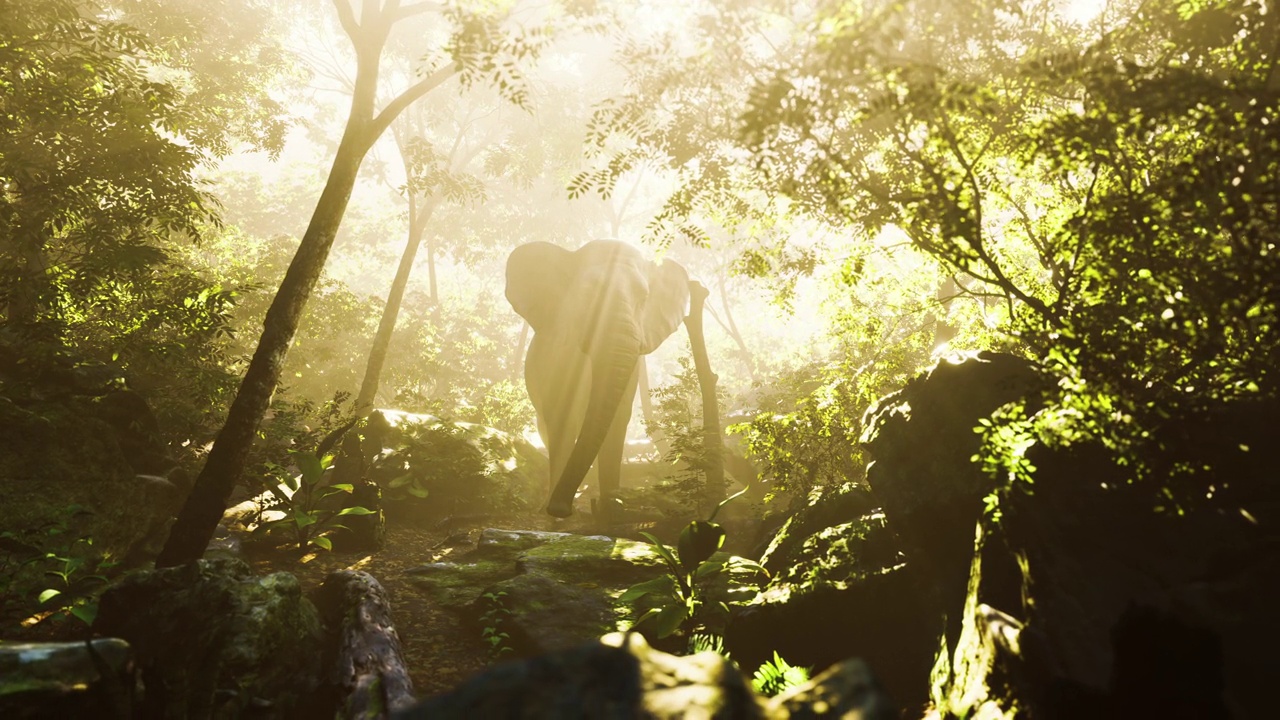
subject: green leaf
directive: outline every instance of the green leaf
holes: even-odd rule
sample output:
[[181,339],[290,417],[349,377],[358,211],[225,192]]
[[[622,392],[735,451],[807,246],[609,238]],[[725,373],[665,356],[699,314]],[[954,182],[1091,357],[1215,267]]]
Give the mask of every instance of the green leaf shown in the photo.
[[311,484],[318,482],[324,471],[324,465],[322,459],[312,453],[300,451],[291,451],[294,462],[297,466],[304,482]]
[[337,512],[337,516],[355,515],[356,516],[372,515],[375,511],[366,508],[361,506],[354,506],[350,507],[344,508]]
[[92,625],[98,613],[98,607],[97,603],[85,603],[73,606],[70,610],[70,614],[77,618],[87,625]]
[[60,590],[50,588],[41,592],[38,597],[38,602],[43,604],[48,601],[48,600],[61,594]]
[[674,589],[674,580],[668,575],[663,575],[634,585],[621,594],[618,599],[621,602],[631,602],[650,593],[656,593],[672,597]]
[[294,515],[292,519],[296,526],[301,529],[314,524],[318,521],[315,513],[305,512],[301,512],[295,515]]
[[428,490],[417,485],[413,485],[408,488],[408,493],[413,496],[424,500],[429,494]]
[[679,574],[681,570],[680,564],[672,553],[670,549],[653,535],[643,531],[639,533],[652,543],[655,549],[663,558],[667,563],[672,573]]
[[686,605],[679,603],[660,609],[654,621],[656,637],[663,638],[668,637],[678,630],[689,617],[689,612]]
[[413,476],[410,472],[391,479],[388,483],[388,487],[393,489],[402,487],[412,482],[413,480]]
[[353,483],[338,483],[328,486],[332,490],[348,493],[352,493],[354,489]]
[[704,521],[696,520],[689,523],[682,531],[678,541],[679,560],[685,572],[694,572],[700,564],[710,558],[724,543],[726,532],[720,524]]
[[732,556],[727,563],[727,568],[731,571],[745,571],[761,573],[767,576],[770,575],[765,567],[754,561],[736,556]]
[[694,574],[695,579],[702,579],[716,574],[724,570],[726,567],[725,563],[718,561],[706,561],[699,565]]
[[332,542],[327,536],[319,536],[311,539],[311,544],[316,546],[325,550],[332,550]]

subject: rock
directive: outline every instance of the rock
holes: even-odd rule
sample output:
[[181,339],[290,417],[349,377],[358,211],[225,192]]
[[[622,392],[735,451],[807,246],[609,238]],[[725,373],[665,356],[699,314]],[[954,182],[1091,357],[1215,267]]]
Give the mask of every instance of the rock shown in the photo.
[[541,508],[547,491],[547,457],[520,437],[478,424],[443,420],[434,417],[380,409],[388,427],[378,435],[386,445],[376,459],[371,459],[367,477],[382,487],[387,499],[386,511],[410,520],[435,518],[442,514],[461,514],[519,512]]
[[749,669],[769,659],[775,650],[794,665],[826,668],[856,653],[874,665],[891,696],[923,702],[932,654],[936,649],[940,622],[925,601],[919,578],[903,561],[896,538],[888,530],[885,517],[864,485],[851,484],[826,490],[786,522],[764,555],[764,564],[774,572],[769,583],[754,601],[736,614],[726,630],[725,645],[736,660]]
[[327,685],[335,696],[331,706],[340,708],[340,717],[350,720],[376,720],[413,703],[412,684],[402,653],[400,642],[391,620],[389,602],[381,585],[370,575],[361,571],[340,570],[330,573],[315,594],[316,603],[329,629],[332,645],[326,655],[330,658]]
[[866,479],[909,563],[927,564],[945,598],[946,607],[960,608],[973,550],[975,526],[984,509],[983,500],[997,485],[970,459],[980,450],[980,439],[973,429],[1002,405],[1030,397],[1052,384],[1026,361],[1012,356],[985,352],[961,362],[941,361],[931,370],[910,381],[903,389],[882,399],[868,413],[863,441],[874,461],[868,466]]
[[659,554],[648,544],[624,539],[546,532],[488,529],[482,531],[476,548],[453,562],[428,564],[409,570],[412,585],[432,601],[456,613],[471,623],[492,607],[485,594],[499,594],[504,608],[503,630],[510,635],[510,646],[519,656],[568,648],[618,629],[613,598],[630,586],[652,578],[664,571]]
[[324,639],[316,607],[303,597],[297,580],[287,572],[254,578],[245,562],[231,558],[203,560],[180,567],[143,571],[127,576],[103,594],[93,628],[96,633],[124,638],[134,649],[146,691],[140,710],[144,716],[205,717],[215,711],[232,714],[266,702],[280,715],[318,711],[308,705],[319,682]]
[[[963,628],[935,698],[942,717],[966,717],[993,703],[1007,712],[1013,704],[1035,718],[1253,718],[1275,714],[1270,690],[1280,679],[1280,669],[1270,658],[1280,638],[1280,533],[1275,522],[1280,501],[1270,454],[1248,452],[1273,442],[1280,408],[1253,404],[1218,407],[1198,417],[1178,417],[1159,429],[1141,459],[1150,474],[1139,481],[1104,448],[1083,440],[1068,447],[1032,446],[1026,455],[1036,469],[1033,487],[1017,484],[1000,492],[1000,523],[984,521],[982,542],[972,572]],[[1179,512],[1157,510],[1177,495],[1185,498]],[[1001,634],[984,631],[998,615]]]
[[91,642],[37,643],[0,643],[0,717],[16,720],[42,718],[53,719],[89,717],[126,720],[132,717],[136,681],[129,645],[121,639],[101,638]]
[[761,700],[754,695],[749,684],[729,661],[711,651],[680,658],[650,648],[638,634],[618,634],[539,657],[502,664],[462,684],[455,691],[424,701],[410,710],[396,715],[397,720],[496,717],[579,718],[599,719],[668,718],[763,718],[767,716]]
[[725,632],[725,647],[743,668],[755,668],[776,652],[793,665],[824,669],[856,654],[874,666],[886,692],[907,706],[922,705],[927,697],[929,672],[938,644],[941,622],[919,587],[919,579],[904,565],[865,576],[844,584],[819,583],[790,595],[793,587],[785,585],[770,586],[755,602],[734,615]]
[[[864,439],[873,457],[866,480],[827,490],[790,519],[774,538],[762,561],[775,575],[756,601],[734,618],[726,634],[726,646],[744,666],[755,666],[777,651],[792,664],[825,668],[853,654],[868,660],[890,695],[907,707],[922,705],[928,696],[928,677],[944,631],[952,648],[959,633],[977,527],[985,497],[995,486],[969,459],[979,450],[978,422],[1003,405],[1035,393],[1049,383],[1026,362],[1009,356],[986,353],[960,362],[944,361],[876,404],[868,413]],[[991,575],[1007,567],[992,559]]]
[[[1005,550],[1025,567],[1021,581],[1031,602],[1005,604],[1036,635],[1035,652],[1050,679],[1037,684],[1027,696],[1040,704],[1042,717],[1072,717],[1047,708],[1088,707],[1095,716],[1107,717],[1096,708],[1107,707],[1111,717],[1132,717],[1135,713],[1166,717],[1263,717],[1273,711],[1269,688],[1280,681],[1278,665],[1266,660],[1280,641],[1280,620],[1273,611],[1280,602],[1280,536],[1274,524],[1254,524],[1235,502],[1225,506],[1211,502],[1176,513],[1155,511],[1156,489],[1142,483],[1129,484],[1100,448],[1078,446],[1065,450],[1034,449],[1029,455],[1037,468],[1034,496],[1015,488],[1001,498],[1003,517],[996,532]],[[1219,487],[1231,484],[1248,497],[1263,498],[1267,491],[1245,487],[1275,483],[1269,461],[1247,473],[1232,472],[1211,482]]]

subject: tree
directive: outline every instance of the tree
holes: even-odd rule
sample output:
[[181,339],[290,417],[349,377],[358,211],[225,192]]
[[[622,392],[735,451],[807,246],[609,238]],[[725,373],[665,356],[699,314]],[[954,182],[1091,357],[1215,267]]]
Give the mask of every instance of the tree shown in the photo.
[[132,28],[83,14],[78,4],[69,0],[35,1],[19,0],[0,7],[0,115],[0,182],[4,188],[0,198],[0,264],[6,325],[31,329],[38,323],[56,336],[69,311],[93,304],[109,294],[113,282],[142,275],[166,259],[161,246],[172,232],[195,237],[201,224],[213,220],[212,203],[193,177],[201,158],[200,148],[179,141],[192,119],[177,88],[150,79],[137,63],[153,50],[145,37]]
[[398,0],[361,0],[358,11],[346,0],[334,0],[341,26],[354,46],[357,67],[349,116],[324,188],[297,251],[265,317],[263,332],[223,427],[156,563],[160,567],[175,566],[201,557],[243,469],[254,434],[279,382],[283,362],[308,298],[319,277],[340,224],[363,158],[378,138],[406,107],[457,74],[465,83],[490,78],[501,85],[511,64],[495,61],[500,47],[518,59],[531,49],[518,39],[504,42],[497,18],[454,12],[450,19],[457,25],[447,50],[450,56],[378,110],[376,104],[381,54],[393,27],[400,21],[438,8],[432,3],[401,4]]
[[[393,132],[404,166],[406,181],[404,191],[408,207],[408,225],[406,243],[387,297],[384,309],[368,355],[366,370],[355,404],[356,413],[363,415],[372,409],[380,382],[380,378],[414,262],[435,209],[444,200],[466,203],[482,200],[484,196],[483,182],[464,170],[487,143],[473,141],[468,148],[463,144],[471,123],[464,120],[456,132],[447,155],[438,153],[426,135],[420,116],[414,125],[393,126]],[[427,259],[430,302],[434,308],[439,302],[436,275],[436,247],[432,240],[428,238]]]
[[1000,299],[1002,327],[1024,351],[1066,376],[1060,394],[1034,421],[1033,438],[1100,439],[1140,476],[1145,458],[1171,451],[1153,439],[1184,419],[1234,403],[1273,400],[1280,394],[1275,369],[1280,353],[1280,266],[1275,251],[1280,205],[1280,47],[1274,12],[1255,0],[1160,3],[1114,1],[1089,29],[1068,23],[1047,3],[1019,5],[973,0],[957,8],[921,0],[862,10],[841,7],[815,21],[812,53],[754,89],[742,136],[770,181],[811,212],[840,218],[869,237],[897,232],[945,265],[961,296]]

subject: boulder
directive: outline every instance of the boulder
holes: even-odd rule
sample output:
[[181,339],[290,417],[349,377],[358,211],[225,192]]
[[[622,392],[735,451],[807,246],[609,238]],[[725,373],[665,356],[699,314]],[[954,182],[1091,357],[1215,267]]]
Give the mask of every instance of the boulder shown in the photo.
[[[907,707],[923,705],[928,696],[930,672],[944,632],[952,648],[958,635],[983,499],[996,486],[970,459],[980,447],[974,428],[1000,406],[1035,394],[1050,383],[1024,361],[1005,355],[986,353],[960,361],[945,360],[869,410],[864,439],[873,458],[865,479],[825,490],[791,518],[776,535],[762,559],[774,578],[755,601],[735,616],[726,634],[726,646],[745,667],[765,661],[775,649],[792,664],[825,668],[853,654],[868,660],[890,695]],[[1008,576],[1008,562],[991,561],[991,578]]]
[[448,693],[427,700],[408,711],[394,716],[397,720],[496,717],[583,718],[598,720],[645,718],[767,718],[763,703],[731,662],[716,653],[706,652],[686,657],[676,657],[650,648],[639,635],[617,633],[585,644],[525,660],[501,664]]
[[843,720],[896,720],[900,715],[882,689],[866,662],[856,657],[836,664],[808,682],[770,700],[767,705],[770,717],[787,717],[793,720],[815,720],[819,718],[839,718]]
[[867,469],[867,481],[908,562],[927,565],[946,607],[960,608],[974,545],[976,524],[984,509],[983,500],[998,484],[970,459],[980,450],[980,437],[974,432],[981,421],[1006,404],[1033,397],[1053,384],[1027,361],[1008,355],[984,352],[973,358],[940,361],[934,368],[910,381],[903,389],[883,398],[867,412],[863,441],[873,459]]
[[499,665],[453,689],[394,716],[395,720],[508,717],[608,720],[661,719],[772,720],[823,718],[845,718],[849,720],[893,720],[898,716],[864,662],[853,658],[836,664],[831,670],[801,686],[770,700],[758,696],[735,664],[711,650],[679,658],[650,647],[638,633],[613,633],[605,637],[552,653]]
[[[1270,687],[1280,680],[1280,667],[1268,659],[1280,638],[1280,620],[1273,611],[1280,602],[1280,536],[1274,523],[1260,523],[1245,506],[1212,502],[1184,508],[1181,513],[1157,512],[1158,490],[1150,481],[1130,484],[1101,448],[1087,446],[1064,449],[1035,448],[1029,455],[1037,468],[1033,495],[1014,487],[1001,498],[1003,517],[993,532],[1001,552],[1017,558],[1023,570],[1018,582],[1028,602],[984,596],[984,583],[975,583],[977,599],[1008,611],[1022,622],[1030,639],[1020,643],[1035,662],[1034,682],[1020,698],[1045,718],[1150,716],[1195,718],[1262,717],[1271,713]],[[1244,486],[1273,484],[1273,474],[1265,462],[1252,473],[1217,478],[1217,486],[1234,485],[1256,500],[1266,496],[1267,490],[1243,491]]]
[[135,572],[104,592],[93,628],[96,633],[123,638],[133,647],[146,691],[141,707],[144,716],[206,717],[215,712],[234,715],[252,708],[270,708],[273,715],[306,714],[319,684],[324,641],[320,619],[314,605],[304,597],[295,576],[283,572],[261,577],[252,576],[245,562],[232,558],[201,560],[181,567]]
[[411,584],[429,600],[455,612],[471,623],[493,607],[486,595],[498,597],[503,608],[503,630],[509,634],[512,649],[522,656],[568,648],[616,630],[620,612],[614,609],[614,598],[627,588],[664,572],[660,555],[645,543],[611,537],[489,528],[482,531],[475,549],[452,562],[431,563],[409,570]]

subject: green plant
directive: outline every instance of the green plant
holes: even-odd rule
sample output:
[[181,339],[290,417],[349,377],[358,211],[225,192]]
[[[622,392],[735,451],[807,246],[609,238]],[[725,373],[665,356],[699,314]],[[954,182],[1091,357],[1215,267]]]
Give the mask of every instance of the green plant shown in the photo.
[[445,420],[423,423],[410,423],[396,429],[399,437],[391,443],[397,447],[378,461],[378,475],[391,479],[382,481],[390,499],[431,498],[434,505],[444,511],[518,510],[521,499],[498,476],[511,471],[518,465],[518,448],[511,436],[488,427]]
[[[98,551],[92,538],[86,535],[67,541],[69,528],[74,518],[88,512],[82,506],[73,504],[65,507],[61,515],[32,528],[0,532],[0,601],[5,610],[5,618],[17,621],[20,617],[24,626],[37,624],[54,619],[74,618],[89,625],[93,620],[97,609],[96,595],[107,580],[106,573],[116,566],[117,562]],[[20,615],[10,615],[9,610],[20,611]],[[46,578],[57,578],[51,584]]]
[[767,697],[772,697],[803,684],[809,680],[811,668],[791,666],[775,650],[772,660],[768,660],[761,664],[753,675],[752,685],[756,692]]
[[649,533],[641,533],[655,548],[666,564],[666,574],[635,585],[623,592],[619,599],[623,603],[631,603],[649,595],[657,600],[658,606],[647,610],[635,621],[634,628],[651,627],[657,638],[665,638],[679,632],[692,639],[701,634],[717,635],[728,619],[729,609],[726,602],[709,597],[709,586],[715,579],[732,572],[768,573],[759,563],[735,556],[724,559],[713,559],[713,555],[722,547],[726,536],[725,529],[713,520],[720,508],[743,493],[741,491],[718,504],[707,521],[693,520],[682,530],[676,548],[671,548]]
[[515,651],[508,643],[510,636],[505,630],[511,616],[511,612],[504,600],[507,593],[503,591],[483,593],[481,598],[487,608],[480,618],[482,640],[486,646],[490,658],[496,660]]
[[283,512],[283,517],[262,521],[254,533],[270,533],[283,528],[291,528],[299,549],[304,549],[311,545],[327,550],[332,549],[332,543],[325,534],[345,527],[336,521],[343,516],[371,515],[373,511],[361,506],[327,509],[320,506],[320,501],[341,493],[351,494],[355,487],[349,483],[328,484],[325,475],[333,460],[332,453],[321,456],[306,451],[289,450],[290,455],[300,474],[296,476],[285,467],[274,466],[278,482],[270,484],[269,488],[277,503],[274,508]]
[[74,617],[87,625],[91,625],[97,614],[96,592],[107,582],[107,577],[102,573],[116,566],[116,562],[92,553],[93,539],[87,536],[74,540],[65,553],[46,552],[41,559],[48,565],[43,575],[57,579],[56,586],[46,588],[40,592],[37,598],[43,612],[66,617]]

